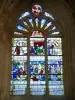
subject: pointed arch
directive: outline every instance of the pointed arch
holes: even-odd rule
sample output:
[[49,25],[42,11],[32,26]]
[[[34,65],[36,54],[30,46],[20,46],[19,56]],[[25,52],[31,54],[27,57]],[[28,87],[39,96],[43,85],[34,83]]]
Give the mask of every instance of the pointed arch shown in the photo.
[[11,81],[10,94],[13,95],[23,95],[27,94],[27,89],[29,89],[30,96],[31,95],[45,95],[47,90],[49,96],[50,95],[64,95],[63,75],[63,62],[62,43],[62,34],[61,34],[57,24],[56,25],[56,21],[55,17],[48,12],[46,11],[44,12],[41,5],[35,4],[32,7],[32,12],[28,11],[25,12],[19,17],[18,22],[16,27],[16,31],[14,32],[14,36],[12,39],[12,69],[11,73],[12,78]]

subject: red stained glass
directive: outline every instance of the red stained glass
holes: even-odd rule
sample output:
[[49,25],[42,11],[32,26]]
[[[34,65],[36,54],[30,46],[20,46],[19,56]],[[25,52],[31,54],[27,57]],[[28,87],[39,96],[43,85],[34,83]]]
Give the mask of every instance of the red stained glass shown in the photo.
[[44,46],[44,42],[34,42],[34,46],[38,45],[39,47]]

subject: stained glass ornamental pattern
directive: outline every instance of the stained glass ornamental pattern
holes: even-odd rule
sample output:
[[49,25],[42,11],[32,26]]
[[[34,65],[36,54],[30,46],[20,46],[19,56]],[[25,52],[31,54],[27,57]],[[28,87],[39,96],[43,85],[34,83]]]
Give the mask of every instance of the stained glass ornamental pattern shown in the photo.
[[42,32],[38,31],[32,31],[34,32],[30,34],[30,37],[44,37],[44,34]]
[[52,14],[43,10],[41,5],[37,4],[34,4],[32,7],[32,12],[27,11],[22,14],[21,15],[18,20],[18,23],[16,27],[17,31],[14,32],[14,36],[12,39],[12,64],[11,73],[10,90],[10,94],[13,95],[52,95],[64,95],[64,91],[63,76],[63,65],[62,40],[61,36],[62,36],[57,24],[55,24],[55,20],[56,21]]

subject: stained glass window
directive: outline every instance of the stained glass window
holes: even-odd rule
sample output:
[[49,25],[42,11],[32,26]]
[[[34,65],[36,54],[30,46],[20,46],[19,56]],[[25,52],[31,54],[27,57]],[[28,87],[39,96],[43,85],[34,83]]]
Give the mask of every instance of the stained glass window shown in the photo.
[[62,35],[60,31],[59,27],[56,23],[56,21],[53,15],[48,12],[43,10],[42,6],[38,4],[34,4],[32,7],[32,12],[27,11],[21,14],[21,15],[18,20],[18,23],[16,27],[16,30],[12,39],[12,64],[11,73],[10,90],[10,94],[13,95],[27,95],[25,94],[32,95],[64,95],[64,91],[63,76],[63,55],[62,46],[63,40]]

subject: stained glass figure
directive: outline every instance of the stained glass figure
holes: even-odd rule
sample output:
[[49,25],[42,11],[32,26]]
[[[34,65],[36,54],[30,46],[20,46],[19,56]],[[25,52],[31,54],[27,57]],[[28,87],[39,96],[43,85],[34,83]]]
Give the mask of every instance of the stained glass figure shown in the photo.
[[45,78],[45,57],[43,56],[36,56],[32,57],[34,56],[30,56],[30,91],[31,95],[44,95],[45,93],[46,88],[45,83],[46,85]]
[[48,57],[48,74],[63,74],[62,61],[62,56],[52,56]]
[[17,25],[17,29],[27,32],[30,32],[28,30],[24,28],[25,27],[21,25]]
[[42,7],[39,5],[33,5],[32,10],[32,12],[36,15],[40,14],[42,11]]
[[23,20],[24,25],[28,27],[29,27],[28,23],[24,21]]
[[12,55],[27,55],[27,38],[13,38],[12,41],[12,46],[13,44],[12,49]]
[[38,31],[33,31],[30,35],[30,37],[44,37],[44,34],[42,32]]
[[44,13],[45,16],[50,18],[54,20],[56,19],[49,13],[47,12]]
[[33,56],[35,57],[30,57],[30,74],[34,74],[34,75],[38,74],[43,75],[41,74],[45,74],[45,58],[40,56]]
[[33,28],[34,26],[32,19],[33,18],[28,18],[28,20],[30,23]]
[[64,91],[63,82],[63,74],[62,65],[63,67],[62,62],[62,56],[48,56],[48,83],[49,91],[49,95],[64,95]]
[[45,53],[44,38],[30,38],[30,54],[35,56],[36,55],[44,55]]
[[47,23],[46,27],[43,29],[45,30],[51,26],[52,24],[52,22],[48,22],[50,23]]
[[25,17],[30,15],[30,12],[26,12],[22,14],[19,18],[19,20],[20,20]]
[[26,93],[27,83],[27,57],[25,56],[12,56],[12,68],[11,73],[12,79],[11,77],[11,81],[10,85],[11,83],[10,88],[10,94],[13,95],[24,95]]
[[38,27],[39,23],[39,17],[36,17],[35,19],[36,27]]
[[45,24],[46,22],[46,19],[43,18],[41,21],[41,27],[42,29]]
[[50,55],[62,55],[62,39],[60,38],[47,38],[47,54]]

